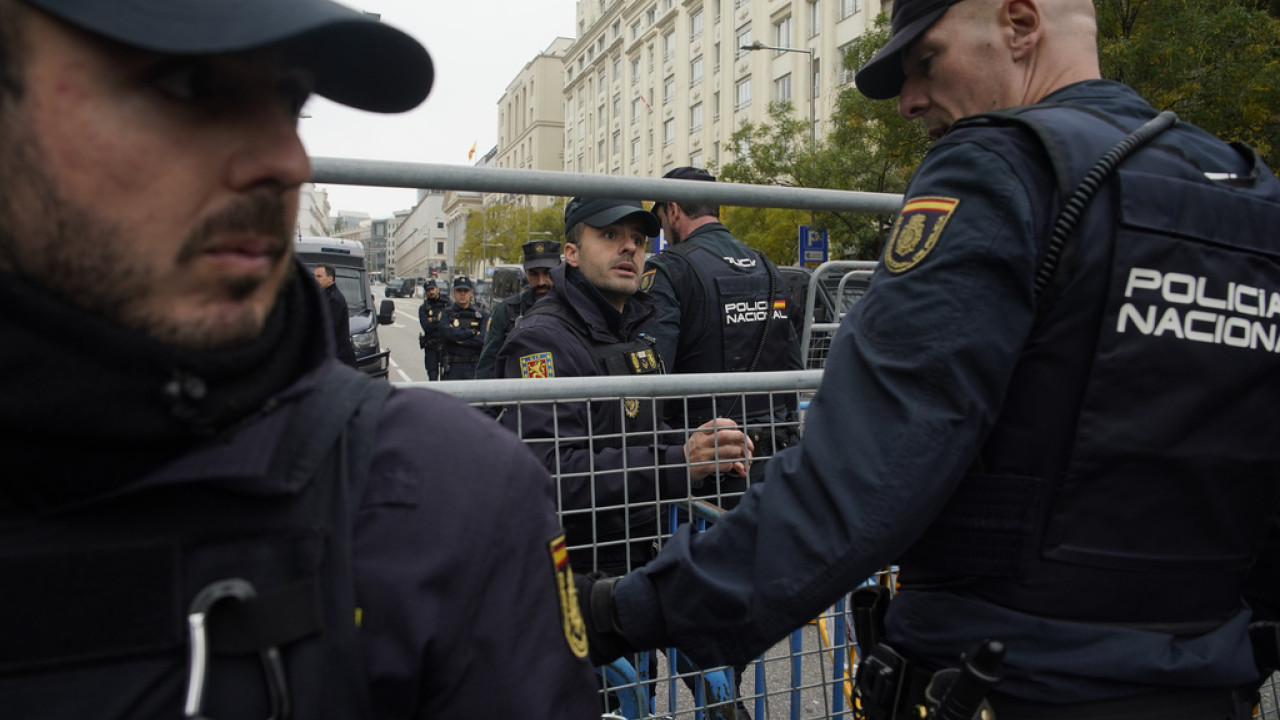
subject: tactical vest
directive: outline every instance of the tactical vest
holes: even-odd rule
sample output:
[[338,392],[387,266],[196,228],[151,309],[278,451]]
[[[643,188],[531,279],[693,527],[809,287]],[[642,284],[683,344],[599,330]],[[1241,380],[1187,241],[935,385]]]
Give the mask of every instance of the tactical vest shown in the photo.
[[[294,409],[261,420],[284,428],[192,453],[162,471],[164,482],[140,481],[121,491],[38,517],[0,523],[4,550],[0,563],[5,591],[0,594],[0,702],[5,717],[171,719],[196,714],[216,720],[270,716],[367,718],[371,712],[358,642],[352,560],[353,523],[371,458],[376,421],[390,386],[335,362],[327,379]],[[224,476],[209,478],[209,467],[236,468]]]
[[526,294],[524,291],[503,301],[506,308],[505,323],[502,332],[502,337],[508,336],[522,317],[532,305],[532,303],[525,304]]
[[[452,304],[441,313],[445,322],[455,327],[467,328],[476,332],[480,332],[484,323],[484,316],[481,310],[473,304],[464,310]],[[479,359],[479,351],[471,348],[466,348],[456,341],[446,341],[443,346],[444,351],[450,361],[454,363],[476,363]]]
[[[656,340],[651,336],[643,333],[631,339],[614,342],[600,342],[559,302],[541,302],[530,308],[524,316],[546,315],[559,318],[563,326],[572,331],[591,358],[598,375],[642,375],[666,372],[656,348]],[[654,403],[646,399],[632,399],[622,398],[624,426],[592,441],[595,445],[605,447],[621,447],[624,439],[614,434],[620,430],[627,433],[652,432],[655,427]],[[615,401],[592,402],[592,413],[605,412]]]
[[[734,266],[712,251],[694,243],[684,242],[667,248],[663,253],[671,253],[685,260],[691,267],[704,299],[697,315],[687,318],[693,323],[680,333],[678,366],[672,372],[697,373],[766,371],[787,370],[790,353],[789,321],[786,306],[789,294],[786,284],[772,264],[759,252],[752,268]],[[730,408],[722,398],[714,406],[711,398],[695,398],[668,403],[667,416],[671,424],[695,426],[718,416],[741,420],[771,415],[773,402],[767,395],[748,396],[745,414],[735,402]]]
[[[1241,608],[1241,584],[1280,501],[1280,444],[1275,443],[1275,398],[1280,395],[1280,250],[1275,240],[1280,221],[1280,184],[1250,149],[1233,149],[1253,165],[1249,178],[1208,178],[1175,149],[1189,139],[1204,143],[1199,130],[1175,126],[1123,162],[1088,205],[1061,261],[1052,300],[1042,300],[1035,326],[1015,369],[998,422],[942,513],[903,558],[902,584],[916,587],[967,585],[969,592],[1011,609],[1049,617],[1146,626],[1170,632],[1199,633],[1214,627]],[[1013,125],[1028,129],[1044,143],[1056,173],[1060,208],[1103,154],[1127,134],[1109,120],[1078,108],[1037,106],[965,121],[974,124]]]

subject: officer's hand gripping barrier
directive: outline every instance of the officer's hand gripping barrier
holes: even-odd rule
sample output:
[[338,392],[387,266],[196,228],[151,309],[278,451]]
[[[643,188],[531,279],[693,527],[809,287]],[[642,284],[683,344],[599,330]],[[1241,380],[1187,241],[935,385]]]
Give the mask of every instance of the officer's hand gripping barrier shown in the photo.
[[[229,600],[244,601],[256,597],[257,593],[248,581],[238,578],[231,578],[217,581],[207,586],[197,594],[190,607],[188,622],[191,643],[190,671],[184,710],[184,716],[190,720],[211,720],[203,714],[203,698],[208,672],[209,645],[207,627],[208,615],[219,602]],[[272,712],[268,720],[288,720],[291,716],[291,706],[283,664],[278,648],[273,646],[260,651]]]

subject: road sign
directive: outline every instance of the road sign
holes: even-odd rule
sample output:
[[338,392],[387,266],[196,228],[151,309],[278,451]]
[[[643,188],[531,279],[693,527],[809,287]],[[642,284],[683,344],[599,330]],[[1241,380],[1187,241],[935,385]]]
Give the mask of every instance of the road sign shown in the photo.
[[799,239],[800,257],[803,267],[816,267],[827,261],[829,256],[828,233],[825,229],[817,232],[812,232],[808,225],[799,225]]

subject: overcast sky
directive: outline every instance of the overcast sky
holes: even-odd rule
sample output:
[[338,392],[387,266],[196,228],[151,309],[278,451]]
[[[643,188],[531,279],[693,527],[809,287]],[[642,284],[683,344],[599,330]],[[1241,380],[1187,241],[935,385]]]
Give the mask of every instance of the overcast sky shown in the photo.
[[[300,119],[300,133],[309,153],[314,156],[461,164],[470,164],[466,155],[475,142],[477,159],[497,143],[497,104],[507,86],[531,59],[550,45],[555,38],[575,36],[575,0],[339,0],[352,7],[381,14],[382,21],[409,33],[425,45],[435,62],[435,83],[427,100],[414,111],[398,115],[383,115],[352,110],[315,96],[303,110],[312,117]],[[389,217],[393,211],[412,208],[416,196],[413,190],[320,185],[329,191],[331,210],[367,211],[373,217]]]

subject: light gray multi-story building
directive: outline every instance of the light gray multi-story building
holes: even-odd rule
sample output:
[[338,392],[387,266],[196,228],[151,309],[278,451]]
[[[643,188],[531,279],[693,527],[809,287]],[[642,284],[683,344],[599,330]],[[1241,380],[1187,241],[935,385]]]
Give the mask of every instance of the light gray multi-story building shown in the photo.
[[[842,67],[843,50],[871,26],[877,13],[890,10],[890,1],[874,0],[578,0],[577,7],[578,38],[567,51],[565,61],[565,171],[654,176],[681,165],[722,167],[729,159],[726,154],[731,135],[746,121],[765,121],[770,101],[790,101],[800,119],[815,118],[815,136],[826,135],[838,92],[853,82],[852,73]],[[775,49],[743,50],[756,42]]]

